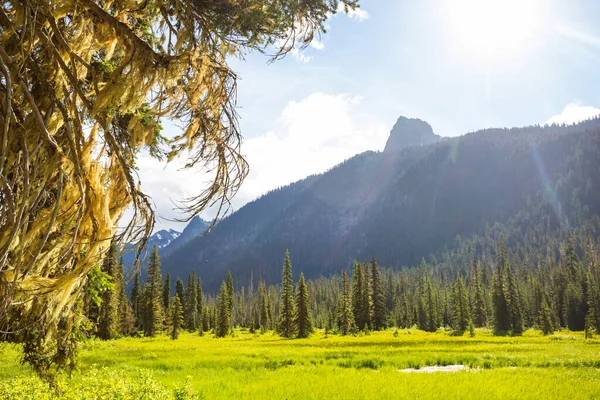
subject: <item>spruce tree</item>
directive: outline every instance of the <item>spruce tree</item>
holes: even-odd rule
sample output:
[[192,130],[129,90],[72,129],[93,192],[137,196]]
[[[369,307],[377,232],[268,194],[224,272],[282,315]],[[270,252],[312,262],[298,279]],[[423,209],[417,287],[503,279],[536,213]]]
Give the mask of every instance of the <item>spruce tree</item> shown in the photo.
[[266,288],[262,278],[261,278],[259,282],[259,326],[263,334],[268,330],[271,323],[270,319],[269,310],[269,303]]
[[337,308],[338,318],[338,325],[341,335],[348,335],[353,329],[355,324],[354,320],[353,309],[352,294],[349,281],[345,269],[342,269],[342,281],[341,294],[339,297]]
[[506,277],[508,270],[508,253],[505,244],[500,240],[498,247],[498,260],[497,267],[492,279],[492,298],[494,313],[494,318],[495,330],[500,333],[511,331],[511,320],[509,310],[509,303],[507,294]]
[[593,334],[597,332],[598,322],[597,305],[598,297],[600,296],[597,284],[590,270],[587,275],[588,299],[588,307],[585,319],[585,334],[586,338],[591,338]]
[[149,262],[148,276],[144,292],[144,332],[146,336],[153,337],[161,330],[163,322],[162,297],[162,278],[160,268],[160,259],[158,253],[158,248],[155,244]]
[[119,260],[117,277],[118,285],[118,303],[119,325],[119,334],[125,336],[129,335],[133,332],[135,320],[126,294],[126,285],[124,275],[124,261],[122,257]]
[[509,304],[509,310],[510,318],[511,330],[513,334],[518,335],[522,334],[523,330],[523,317],[519,289],[517,285],[516,278],[513,274],[509,266],[506,272],[507,272],[508,282]]
[[182,280],[178,278],[176,282],[176,288],[175,292],[176,296],[178,296],[182,305],[185,303],[185,299],[184,284]]
[[228,270],[227,272],[226,283],[228,291],[227,305],[229,310],[229,314],[231,315],[233,314],[234,304],[234,284],[232,276],[230,271]]
[[141,290],[140,281],[140,275],[138,270],[134,277],[134,281],[130,295],[130,301],[133,313],[135,326],[138,329],[140,329],[142,324],[142,317],[140,311]]
[[184,313],[184,317],[186,329],[191,332],[197,329],[199,324],[199,318],[197,306],[198,306],[197,295],[197,279],[195,271],[191,271],[193,272],[188,276],[187,290],[185,294]]
[[384,329],[387,325],[387,313],[383,289],[383,284],[380,275],[376,259],[374,257],[371,262],[371,273],[372,311],[373,330],[379,330]]
[[473,260],[472,274],[473,286],[473,301],[472,314],[473,322],[476,327],[482,327],[486,325],[487,319],[487,315],[486,304],[480,268],[477,261]]
[[112,242],[106,254],[102,264],[101,270],[110,277],[111,281],[110,288],[104,291],[101,296],[102,300],[99,311],[98,328],[98,337],[105,340],[116,338],[119,334],[119,297],[118,287],[119,283],[117,277],[118,269],[116,256],[117,256],[116,244]]
[[542,298],[542,302],[541,302],[539,319],[540,323],[540,327],[544,335],[548,335],[553,333],[554,329],[550,309],[547,303],[545,298]]
[[179,332],[184,322],[183,313],[183,307],[180,299],[178,295],[171,297],[169,308],[169,321],[170,335],[172,340],[178,340]]
[[463,280],[461,276],[457,276],[456,280],[455,280],[452,294],[453,312],[453,325],[455,330],[460,333],[466,331],[471,320],[468,301],[468,294]]
[[198,276],[197,281],[196,287],[197,305],[197,309],[198,321],[197,326],[201,331],[202,319],[202,312],[204,305],[204,296],[201,279]]
[[226,282],[223,282],[220,289],[220,292],[217,299],[217,312],[216,317],[215,336],[219,338],[227,336],[229,332],[230,328],[230,323],[231,317],[229,311],[229,297],[228,288]]
[[296,313],[294,322],[296,327],[298,338],[306,338],[312,333],[313,329],[312,318],[311,313],[309,296],[303,273],[302,272],[296,290]]
[[170,275],[171,274],[167,273],[165,279],[162,296],[163,298],[163,306],[166,311],[169,307],[171,295],[171,282]]
[[428,277],[427,281],[426,292],[426,297],[428,312],[427,310],[428,324],[428,331],[433,332],[437,331],[438,323],[436,302],[436,298],[433,286],[430,278]]
[[353,265],[352,278],[352,308],[355,321],[358,326],[363,327],[367,320],[365,305],[363,304],[365,296],[364,295],[365,288],[363,270],[360,263],[354,259]]
[[278,327],[278,333],[285,338],[290,338],[295,335],[294,316],[295,316],[294,303],[293,283],[292,276],[292,267],[288,250],[286,250],[284,264],[282,270],[282,286],[280,308],[280,319]]

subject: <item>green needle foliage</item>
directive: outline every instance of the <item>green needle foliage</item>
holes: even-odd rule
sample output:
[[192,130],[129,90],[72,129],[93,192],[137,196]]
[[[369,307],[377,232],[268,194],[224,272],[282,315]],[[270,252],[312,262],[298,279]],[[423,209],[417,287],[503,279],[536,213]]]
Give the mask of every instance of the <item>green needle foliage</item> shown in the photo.
[[313,327],[308,290],[306,285],[303,273],[302,272],[296,290],[296,314],[294,322],[297,328],[297,338],[306,338],[312,333]]
[[282,337],[291,338],[295,336],[295,329],[294,318],[295,314],[294,305],[294,294],[292,272],[292,267],[288,250],[286,250],[284,263],[282,271],[282,284],[280,308],[280,318],[278,328],[278,332]]

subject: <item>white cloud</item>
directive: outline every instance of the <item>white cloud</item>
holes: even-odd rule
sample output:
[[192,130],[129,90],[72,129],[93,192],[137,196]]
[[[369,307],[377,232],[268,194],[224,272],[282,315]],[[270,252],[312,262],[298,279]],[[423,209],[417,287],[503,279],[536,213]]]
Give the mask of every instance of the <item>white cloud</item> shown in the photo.
[[600,109],[596,108],[592,106],[584,106],[574,102],[566,105],[564,109],[558,114],[553,116],[546,121],[546,125],[557,124],[573,124],[592,118],[596,117],[600,115]]
[[290,101],[282,111],[274,129],[259,136],[246,140],[242,148],[250,165],[250,173],[240,192],[238,201],[242,204],[257,197],[265,192],[303,178],[312,174],[323,172],[355,154],[368,150],[382,150],[388,135],[388,129],[382,124],[375,122],[371,116],[358,113],[357,106],[363,100],[359,97],[342,94],[333,95],[318,92],[298,101]]
[[343,3],[339,3],[338,5],[337,12],[343,13],[347,15],[348,17],[352,19],[356,19],[360,22],[361,22],[369,18],[369,16],[368,12],[360,8],[357,8],[353,10],[352,9],[348,9],[347,13]]
[[[238,209],[246,203],[269,191],[317,173],[321,173],[358,153],[368,150],[382,150],[388,135],[389,127],[377,122],[373,116],[362,113],[357,109],[362,100],[359,96],[343,94],[329,94],[317,92],[297,101],[289,101],[281,112],[272,129],[260,135],[244,140],[242,150],[250,166],[250,173],[233,202],[234,209]],[[207,183],[209,176],[201,172],[181,169],[185,160],[175,160],[166,166],[148,156],[141,156],[137,163],[143,191],[152,197],[159,216],[168,218],[181,217],[174,209],[173,202],[200,193]],[[158,219],[156,229],[173,228],[182,230],[184,225]],[[212,209],[202,215],[206,220],[215,216]]]

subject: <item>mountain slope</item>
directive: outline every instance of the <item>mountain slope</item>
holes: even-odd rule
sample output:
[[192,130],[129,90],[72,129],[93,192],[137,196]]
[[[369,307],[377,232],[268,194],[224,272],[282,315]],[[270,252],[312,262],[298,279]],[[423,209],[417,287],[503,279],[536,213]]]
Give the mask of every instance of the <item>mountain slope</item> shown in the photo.
[[392,129],[393,143],[383,153],[367,152],[354,157],[323,174],[310,177],[270,193],[250,203],[219,223],[208,236],[196,238],[173,251],[163,259],[163,268],[174,276],[184,277],[193,270],[197,271],[209,291],[214,291],[229,268],[238,282],[247,283],[251,273],[271,283],[279,281],[283,254],[288,247],[297,273],[302,270],[308,278],[331,273],[349,265],[353,258],[367,259],[376,256],[382,264],[397,267],[416,264],[424,257],[441,251],[454,243],[454,237],[478,234],[494,223],[507,221],[516,214],[538,207],[554,226],[569,224],[577,226],[581,220],[600,213],[600,119],[568,127],[533,127],[518,129],[491,129],[441,141],[424,121],[401,119],[402,129]]

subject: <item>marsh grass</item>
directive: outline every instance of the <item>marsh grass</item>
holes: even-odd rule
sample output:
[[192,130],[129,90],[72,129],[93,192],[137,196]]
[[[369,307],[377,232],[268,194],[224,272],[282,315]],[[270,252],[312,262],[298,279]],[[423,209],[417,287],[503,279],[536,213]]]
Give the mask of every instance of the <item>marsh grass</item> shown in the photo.
[[[546,337],[535,331],[528,331],[521,337],[494,336],[487,330],[477,330],[475,337],[455,336],[450,332],[427,333],[412,329],[406,330],[375,332],[363,337],[326,335],[320,330],[308,339],[285,340],[270,332],[257,336],[245,331],[236,331],[235,335],[222,339],[185,333],[176,342],[164,337],[136,339],[128,338],[105,342],[92,339],[82,344],[79,356],[79,367],[72,378],[62,377],[60,383],[64,398],[144,398],[151,399],[174,398],[237,398],[300,399],[445,398],[594,398],[600,394],[600,340],[584,340],[583,333],[562,332]],[[19,364],[19,348],[5,343],[0,349],[0,398],[20,398],[16,392],[21,388],[27,395],[34,394],[40,399],[50,395],[45,386],[39,383],[28,368]],[[453,373],[399,374],[398,369],[453,365],[467,365],[469,370]],[[132,392],[138,397],[126,397]]]

